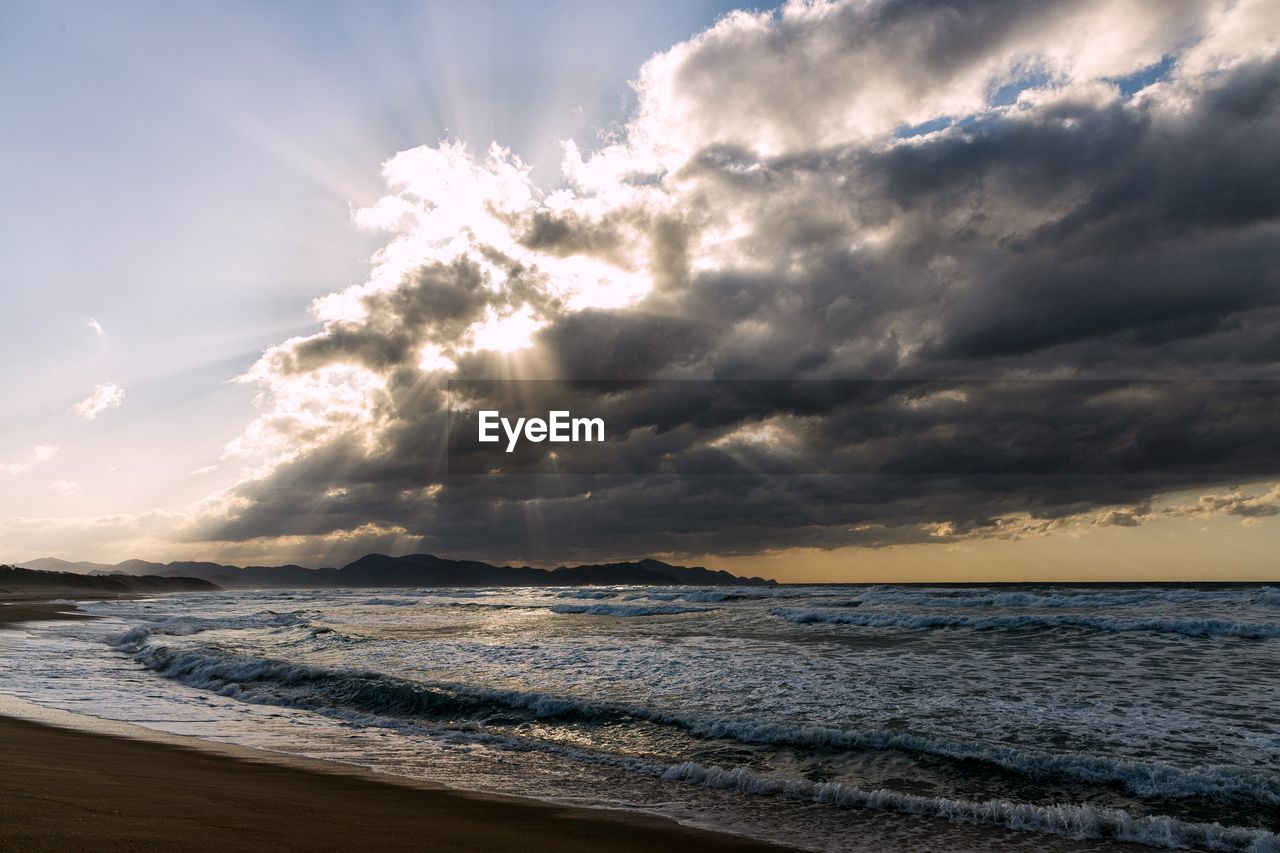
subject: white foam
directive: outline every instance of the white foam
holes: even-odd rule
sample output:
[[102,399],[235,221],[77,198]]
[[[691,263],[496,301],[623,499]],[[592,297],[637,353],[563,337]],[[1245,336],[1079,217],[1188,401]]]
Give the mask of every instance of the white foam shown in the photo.
[[1068,628],[1112,632],[1143,632],[1181,635],[1191,637],[1230,637],[1252,639],[1280,638],[1280,624],[1264,623],[1245,623],[1216,618],[1113,618],[1066,614],[1028,614],[975,616],[955,614],[872,612],[853,612],[824,609],[799,609],[775,608],[770,613],[794,624],[837,624],[864,627],[922,630],[941,628],[965,628],[982,631],[997,630],[1026,630]]
[[621,604],[601,604],[579,605],[562,604],[549,607],[551,611],[560,614],[580,614],[600,616],[627,617],[638,617],[703,612],[708,608],[677,606],[652,606]]

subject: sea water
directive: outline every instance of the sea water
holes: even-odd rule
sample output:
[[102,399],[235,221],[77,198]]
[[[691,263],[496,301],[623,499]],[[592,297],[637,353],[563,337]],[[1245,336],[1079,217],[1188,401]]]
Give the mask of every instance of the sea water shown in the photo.
[[1218,850],[1280,851],[1280,591],[1275,586],[1114,586],[878,586],[348,590],[203,593],[82,604],[98,621],[43,623],[0,635],[0,692],[45,705],[206,739],[335,761],[472,790],[666,815],[682,822],[818,850],[874,849],[1077,850],[1155,847]]

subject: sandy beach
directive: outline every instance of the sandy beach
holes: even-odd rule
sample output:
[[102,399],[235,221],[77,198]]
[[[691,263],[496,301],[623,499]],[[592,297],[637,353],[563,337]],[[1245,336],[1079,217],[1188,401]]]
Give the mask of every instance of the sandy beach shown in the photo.
[[[736,837],[690,829],[662,819],[476,795],[384,781],[359,771],[343,772],[335,765],[312,769],[297,763],[274,763],[267,754],[245,751],[237,758],[218,746],[205,749],[76,730],[0,715],[0,851],[141,851],[182,849],[191,851],[308,850],[423,850],[624,851],[654,850],[742,851],[780,849]],[[35,619],[76,618],[71,605],[25,602],[0,606],[0,625]]]
[[71,620],[93,618],[87,614],[76,612],[74,605],[38,600],[21,600],[8,602],[0,601],[0,629],[10,628],[22,622],[41,620]]

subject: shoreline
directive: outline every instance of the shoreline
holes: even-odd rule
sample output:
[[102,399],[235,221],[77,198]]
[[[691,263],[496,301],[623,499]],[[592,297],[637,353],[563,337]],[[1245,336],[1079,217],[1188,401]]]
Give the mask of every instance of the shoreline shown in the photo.
[[22,623],[41,621],[74,621],[96,619],[94,615],[77,611],[75,602],[59,603],[50,601],[44,598],[0,601],[0,630],[17,629]]
[[[685,826],[665,817],[468,792],[328,761],[290,756],[155,731],[130,724],[56,710],[0,694],[0,851],[133,850],[249,851],[267,849],[346,850],[355,849],[529,851],[774,851],[791,849],[739,836]],[[95,617],[74,612],[75,604],[34,601],[0,605],[0,629],[18,627],[25,622]]]

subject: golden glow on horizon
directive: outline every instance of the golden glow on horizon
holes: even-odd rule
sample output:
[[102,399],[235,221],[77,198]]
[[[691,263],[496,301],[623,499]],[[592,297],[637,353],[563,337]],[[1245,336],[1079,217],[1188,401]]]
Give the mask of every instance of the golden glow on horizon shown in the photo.
[[[1013,538],[901,545],[880,548],[782,549],[751,556],[683,553],[617,554],[612,559],[637,559],[648,556],[686,565],[701,565],[745,576],[761,576],[789,583],[1223,581],[1280,581],[1280,527],[1267,519],[1243,519],[1225,514],[1193,519],[1174,516],[1159,517],[1136,527],[1088,525]],[[59,519],[59,538],[66,545],[53,554],[41,545],[53,532],[47,526],[31,532],[10,526],[4,538],[9,551],[0,562],[19,562],[45,556],[104,563],[140,558],[155,561],[196,560],[241,565],[272,565],[293,563],[315,567],[339,566],[365,553],[401,554],[435,552],[447,557],[471,557],[496,563],[542,565],[607,561],[601,559],[542,563],[513,554],[450,554],[402,528],[372,524],[323,536],[286,536],[235,542],[178,542],[171,535],[174,523],[182,520],[167,516],[131,521],[117,517],[114,527],[95,519]],[[554,539],[543,527],[538,506],[525,506],[530,541],[554,546]],[[440,491],[437,487],[426,490],[433,499]]]
[[1158,520],[1140,528],[1115,527],[1095,528],[1072,535],[1056,533],[1013,540],[989,539],[953,544],[908,545],[876,549],[846,548],[833,550],[791,549],[744,557],[706,555],[698,563],[741,575],[773,577],[784,582],[838,583],[957,582],[1280,581],[1280,532],[1271,524],[1242,524],[1239,520],[1220,518],[1197,524],[1175,519]]

